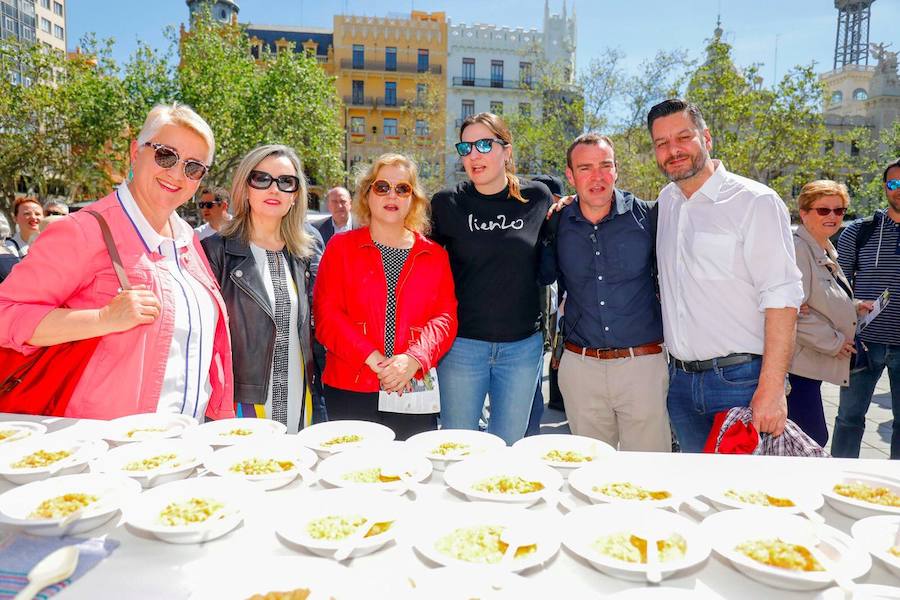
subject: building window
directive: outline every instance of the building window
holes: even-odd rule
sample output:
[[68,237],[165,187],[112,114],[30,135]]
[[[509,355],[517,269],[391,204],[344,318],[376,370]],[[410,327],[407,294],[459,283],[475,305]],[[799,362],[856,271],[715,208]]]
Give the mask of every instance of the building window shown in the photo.
[[427,72],[429,68],[429,49],[418,49],[417,60],[417,72],[422,73]]
[[526,117],[531,117],[531,107],[530,103],[519,103],[519,112],[521,116]]
[[64,30],[61,26],[57,25],[54,25],[54,36],[60,40],[64,39]]
[[397,71],[397,47],[385,47],[385,71]]
[[48,19],[44,18],[41,18],[41,30],[47,33],[51,33],[51,23]]
[[50,8],[50,0],[41,0],[41,6],[45,9],[49,10]]
[[421,119],[417,119],[415,125],[415,130],[416,136],[421,137],[427,137],[429,134],[429,129],[427,121]]
[[416,86],[416,103],[421,104],[425,103],[426,99],[427,91],[427,85],[423,83],[418,83]]
[[857,101],[864,101],[868,99],[868,94],[866,90],[862,88],[857,88],[853,93],[853,99]]
[[63,6],[62,4],[58,2],[54,2],[53,5],[53,12],[58,16],[63,16],[64,11],[63,10]]
[[502,115],[503,111],[503,101],[490,101],[490,112],[498,115]]
[[502,60],[491,60],[491,87],[501,88],[503,87],[504,71],[504,64]]
[[840,104],[842,103],[843,95],[841,91],[834,91],[831,96],[830,103],[835,105]]
[[475,58],[462,58],[462,85],[474,86],[475,74]]
[[474,100],[462,100],[462,106],[461,117],[464,119],[469,116],[474,114],[475,112],[474,104]]
[[351,133],[365,135],[365,117],[351,117]]
[[398,122],[396,118],[385,118],[383,122],[383,133],[386,138],[394,138],[398,137]]
[[356,105],[360,105],[364,104],[364,82],[361,80],[352,80],[352,104]]
[[531,63],[525,62],[519,62],[519,79],[521,87],[530,87],[532,83],[532,67]]
[[364,46],[360,45],[354,44],[352,48],[352,68],[357,69],[362,69],[366,66],[364,65],[365,60],[364,55],[365,55]]
[[10,17],[9,18],[8,16],[4,18],[4,24],[5,28],[7,31],[16,32],[15,24],[14,20]]
[[22,26],[22,37],[25,41],[32,42],[35,40],[35,33],[34,29],[30,28],[31,27]]
[[389,82],[385,82],[385,106],[397,106],[397,86],[396,82]]

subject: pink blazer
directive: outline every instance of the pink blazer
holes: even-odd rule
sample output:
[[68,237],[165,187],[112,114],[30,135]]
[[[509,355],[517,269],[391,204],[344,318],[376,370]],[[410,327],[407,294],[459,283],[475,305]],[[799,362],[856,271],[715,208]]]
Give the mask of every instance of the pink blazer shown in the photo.
[[[159,400],[174,327],[174,290],[160,273],[167,267],[161,254],[148,252],[114,192],[87,207],[103,215],[108,223],[132,285],[145,284],[161,299],[162,313],[153,323],[103,337],[82,376],[65,413],[66,417],[109,419],[136,413],[155,412]],[[55,308],[94,309],[104,307],[118,292],[119,285],[97,221],[90,214],[76,213],[53,224],[42,233],[25,258],[0,286],[0,345],[28,354],[37,349],[27,343],[41,320]],[[210,291],[219,309],[210,373],[211,395],[206,415],[214,419],[234,417],[232,356],[226,308],[206,259],[195,236],[194,244],[181,250],[180,264]]]

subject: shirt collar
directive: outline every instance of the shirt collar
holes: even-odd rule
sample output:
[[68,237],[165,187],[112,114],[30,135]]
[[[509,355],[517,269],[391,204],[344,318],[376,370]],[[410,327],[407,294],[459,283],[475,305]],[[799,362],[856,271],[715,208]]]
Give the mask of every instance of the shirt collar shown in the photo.
[[720,189],[724,182],[728,172],[721,160],[714,160],[716,167],[713,173],[701,187],[697,191],[694,195],[701,194],[712,202],[717,202]]
[[[162,244],[173,240],[159,234],[149,223],[134,199],[127,184],[124,182],[116,189],[123,208],[135,227],[135,228],[149,250],[153,252],[159,252]],[[195,231],[173,212],[169,219],[170,226],[176,237],[174,241],[176,248],[187,247],[191,242]]]
[[[615,212],[611,211],[607,216],[603,218],[600,222],[610,220],[616,216],[630,211],[633,203],[633,197],[629,195],[627,197],[619,188],[614,188],[614,198]],[[579,204],[580,200],[576,194],[575,201],[570,205],[574,208],[568,215],[575,220],[587,221],[581,211]]]

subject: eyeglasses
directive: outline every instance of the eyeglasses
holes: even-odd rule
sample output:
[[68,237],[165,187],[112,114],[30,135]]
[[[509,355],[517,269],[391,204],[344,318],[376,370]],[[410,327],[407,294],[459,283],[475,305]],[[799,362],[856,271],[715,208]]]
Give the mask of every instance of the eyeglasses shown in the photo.
[[886,186],[888,190],[893,191],[900,189],[900,179],[890,179],[885,182],[885,186]]
[[300,187],[300,181],[298,177],[291,175],[283,175],[275,177],[268,173],[263,171],[251,170],[247,180],[248,185],[256,189],[265,190],[269,188],[274,180],[278,189],[283,192],[292,193],[298,191]]
[[401,182],[394,185],[385,180],[377,180],[371,184],[370,189],[378,196],[387,196],[391,191],[393,189],[398,197],[404,198],[409,196],[412,192],[412,185],[406,182]]
[[46,216],[65,216],[65,213],[58,211],[47,211]]
[[[174,149],[165,145],[157,143],[145,142],[144,146],[150,147],[155,150],[154,159],[157,165],[165,169],[171,169],[181,160],[178,152]],[[199,181],[205,176],[208,171],[208,167],[201,162],[192,159],[182,160],[183,164],[184,175],[189,179],[195,181]]]
[[809,210],[815,211],[817,215],[824,217],[828,216],[833,212],[835,216],[844,216],[848,209],[844,207],[834,208],[820,207],[816,207]]
[[221,202],[217,201],[205,201],[201,202],[198,202],[198,207],[201,209],[211,209],[215,206],[217,206],[221,204]]
[[486,154],[490,152],[493,144],[497,144],[503,147],[508,145],[508,143],[500,139],[492,138],[485,138],[470,142],[460,142],[454,145],[460,157],[468,156],[472,151],[473,146],[482,154]]

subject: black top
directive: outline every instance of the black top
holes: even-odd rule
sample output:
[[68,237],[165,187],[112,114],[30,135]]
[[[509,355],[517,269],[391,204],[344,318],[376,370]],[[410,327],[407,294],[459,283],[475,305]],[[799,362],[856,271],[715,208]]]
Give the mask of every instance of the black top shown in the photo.
[[553,199],[548,188],[539,182],[522,182],[521,192],[527,203],[508,196],[508,188],[495,195],[481,195],[469,180],[452,189],[443,190],[434,195],[432,202],[432,238],[448,250],[458,303],[459,337],[495,342],[510,342],[526,338],[539,330],[541,310],[537,272],[539,248],[546,233],[546,216]]
[[387,289],[385,324],[385,356],[389,358],[393,356],[394,348],[396,321],[396,289],[400,273],[410,253],[410,249],[392,247],[374,242],[381,253]]

